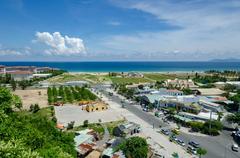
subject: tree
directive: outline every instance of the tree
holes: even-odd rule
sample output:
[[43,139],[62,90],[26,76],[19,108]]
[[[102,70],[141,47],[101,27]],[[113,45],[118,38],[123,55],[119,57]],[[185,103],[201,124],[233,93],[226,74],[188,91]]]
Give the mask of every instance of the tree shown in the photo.
[[36,113],[37,112],[41,109],[40,108],[38,104],[33,104],[35,105],[31,104],[30,108],[30,112]]
[[148,145],[145,139],[140,137],[130,137],[132,138],[128,138],[122,145],[121,143],[120,149],[122,149],[122,150],[126,156],[126,157],[131,158],[147,158],[148,150]]
[[239,126],[240,122],[240,113],[234,113],[236,114],[231,114],[227,115],[227,121],[230,123],[237,123]]
[[21,80],[23,81],[19,81],[19,83],[18,83],[22,90],[25,90],[28,85],[28,82],[25,80]]
[[88,120],[84,120],[83,125],[84,127],[88,127],[89,121]]
[[207,154],[207,150],[202,148],[198,148],[197,151],[198,156],[199,154],[199,158],[201,158],[202,155],[206,155]]
[[17,86],[15,80],[13,79],[11,79],[10,83],[13,91],[15,91]]
[[70,121],[72,122],[68,123],[67,129],[70,130],[68,129],[73,129],[75,122],[76,121]]

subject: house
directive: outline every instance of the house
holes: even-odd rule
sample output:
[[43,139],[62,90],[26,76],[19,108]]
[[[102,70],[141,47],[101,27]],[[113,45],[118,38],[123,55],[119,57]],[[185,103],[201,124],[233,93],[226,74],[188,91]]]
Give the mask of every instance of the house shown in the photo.
[[113,135],[117,136],[121,136],[132,135],[136,133],[139,133],[141,130],[140,125],[133,122],[127,122],[129,123],[122,124],[116,127],[113,131]]
[[5,73],[10,74],[13,79],[17,81],[28,80],[32,79],[33,77],[33,73],[30,71],[21,71],[20,70],[16,71],[7,72]]
[[197,95],[208,96],[220,96],[226,92],[217,88],[199,88],[198,89],[197,88],[195,92]]
[[78,154],[78,157],[85,157],[96,148],[96,142],[95,144],[96,139],[96,135],[94,131],[91,129],[87,129],[80,131],[76,132],[76,135],[74,139],[75,144],[75,148]]
[[89,104],[88,104],[84,106],[83,107],[82,109],[87,111],[88,112],[100,111],[107,110],[109,108],[107,104],[103,102],[95,102],[97,103]]
[[102,154],[101,158],[126,158],[122,151],[121,150],[116,152],[115,153],[113,148],[108,148],[104,150]]

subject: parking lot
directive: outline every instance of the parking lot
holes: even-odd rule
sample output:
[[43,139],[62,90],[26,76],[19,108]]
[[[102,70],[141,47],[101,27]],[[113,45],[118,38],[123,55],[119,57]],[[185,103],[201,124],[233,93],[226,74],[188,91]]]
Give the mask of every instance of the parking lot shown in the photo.
[[70,105],[70,104],[68,105],[60,106],[56,106],[54,107],[55,111],[55,113],[58,123],[60,123],[64,125],[65,126],[67,126],[68,123],[72,121],[75,121],[75,126],[78,126],[83,124],[84,120],[88,120],[90,124],[91,123],[98,123],[100,118],[101,120],[101,122],[107,122],[116,121],[122,119],[123,119],[123,117],[113,109],[109,108],[108,110],[104,111],[92,112],[88,112],[81,109],[81,107],[74,105]]

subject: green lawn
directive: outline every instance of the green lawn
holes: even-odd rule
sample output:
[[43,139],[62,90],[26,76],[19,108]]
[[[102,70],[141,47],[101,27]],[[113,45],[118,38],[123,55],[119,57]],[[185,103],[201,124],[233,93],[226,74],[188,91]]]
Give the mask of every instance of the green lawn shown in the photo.
[[152,80],[159,81],[163,81],[169,79],[175,79],[176,77],[177,76],[173,74],[169,75],[167,74],[153,73],[147,73],[143,75],[146,76],[144,77],[151,79]]
[[109,77],[112,82],[112,83],[117,84],[124,84],[131,83],[135,84],[140,83],[153,82],[153,81],[146,78],[129,78],[115,77]]

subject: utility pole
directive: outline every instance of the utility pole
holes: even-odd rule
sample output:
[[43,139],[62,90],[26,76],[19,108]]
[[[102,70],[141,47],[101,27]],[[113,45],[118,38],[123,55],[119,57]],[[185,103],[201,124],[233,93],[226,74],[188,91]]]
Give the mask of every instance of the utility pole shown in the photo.
[[211,128],[212,116],[212,109],[210,112],[210,117],[209,130],[210,136],[211,134]]

